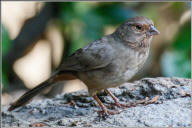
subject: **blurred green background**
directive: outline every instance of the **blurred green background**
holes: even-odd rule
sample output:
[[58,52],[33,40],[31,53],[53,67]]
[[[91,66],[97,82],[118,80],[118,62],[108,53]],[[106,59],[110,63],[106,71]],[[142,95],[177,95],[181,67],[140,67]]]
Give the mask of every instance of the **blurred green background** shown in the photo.
[[[7,98],[3,103],[9,103],[7,99],[12,99],[16,90],[25,90],[33,87],[47,78],[61,63],[64,58],[71,54],[76,50],[97,39],[104,35],[112,33],[117,26],[129,18],[135,16],[146,16],[152,19],[157,29],[160,31],[161,35],[154,37],[149,58],[144,67],[133,79],[134,80],[146,77],[158,77],[162,76],[167,77],[178,77],[191,78],[191,15],[190,10],[191,6],[190,2],[126,2],[59,2],[55,3],[33,2],[2,2],[2,83],[3,95]],[[68,91],[75,90],[71,85],[79,86],[78,90],[86,87],[80,83],[76,82],[68,83],[72,89]],[[59,93],[58,89],[54,89],[47,92],[53,94],[53,90],[56,90],[55,94]],[[64,91],[68,90],[64,87]]]

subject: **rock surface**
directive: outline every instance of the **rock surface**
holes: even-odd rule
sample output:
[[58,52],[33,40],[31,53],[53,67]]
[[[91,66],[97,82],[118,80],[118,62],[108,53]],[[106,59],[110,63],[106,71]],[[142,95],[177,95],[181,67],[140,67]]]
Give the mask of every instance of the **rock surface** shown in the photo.
[[[106,119],[99,117],[97,111],[100,109],[96,102],[89,96],[88,92],[84,90],[76,92],[59,95],[52,99],[36,100],[25,106],[17,109],[11,112],[7,111],[8,106],[2,106],[2,127],[19,126],[52,126],[85,127],[106,127],[110,126],[135,127],[140,127],[144,126],[151,127],[166,127],[170,126],[185,127],[190,127],[191,125],[192,112],[191,97],[190,95],[192,82],[191,79],[177,78],[167,78],[159,77],[157,78],[145,78],[140,80],[133,83],[126,83],[117,88],[110,88],[111,92],[122,102],[130,103],[131,102],[136,102],[140,100],[148,99],[149,102],[154,100],[155,103],[149,104],[142,103],[130,108],[122,109],[113,106],[109,109],[118,109],[123,111],[117,115],[111,115]],[[112,98],[103,92],[98,95],[101,100],[105,105],[110,106],[113,102]],[[159,95],[159,99],[156,101],[154,97],[158,98]]]

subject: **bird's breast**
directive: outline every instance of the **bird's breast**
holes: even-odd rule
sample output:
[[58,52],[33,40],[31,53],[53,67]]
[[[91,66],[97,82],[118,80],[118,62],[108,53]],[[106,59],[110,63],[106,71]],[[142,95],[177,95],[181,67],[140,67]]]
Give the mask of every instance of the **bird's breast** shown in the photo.
[[145,62],[148,56],[148,51],[140,53],[140,52],[132,50],[129,50],[129,54],[128,52],[126,56],[125,54],[124,61],[125,62],[124,65],[123,69],[124,67],[123,73],[124,81],[128,81],[129,80],[141,69]]

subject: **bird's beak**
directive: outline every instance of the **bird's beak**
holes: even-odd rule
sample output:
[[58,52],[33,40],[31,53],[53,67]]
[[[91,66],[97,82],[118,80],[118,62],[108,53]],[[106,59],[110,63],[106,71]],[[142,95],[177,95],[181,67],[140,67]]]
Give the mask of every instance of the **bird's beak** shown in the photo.
[[155,27],[151,25],[149,31],[146,33],[149,35],[159,35],[160,33]]

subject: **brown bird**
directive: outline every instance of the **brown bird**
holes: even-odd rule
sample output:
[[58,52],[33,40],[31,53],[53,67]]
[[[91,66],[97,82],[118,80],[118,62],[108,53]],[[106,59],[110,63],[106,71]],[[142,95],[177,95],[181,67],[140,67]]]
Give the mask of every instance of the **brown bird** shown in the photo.
[[139,71],[148,57],[152,36],[160,34],[158,30],[155,28],[152,20],[148,18],[140,16],[129,19],[118,27],[115,32],[109,35],[104,36],[101,38],[76,51],[76,52],[67,58],[54,74],[50,78],[26,93],[10,106],[8,110],[10,111],[16,108],[24,105],[29,102],[32,98],[46,88],[58,82],[68,80],[79,79],[84,82],[87,86],[90,94],[97,102],[102,109],[102,113],[106,115],[120,113],[117,111],[108,110],[102,103],[97,96],[96,93],[103,90],[111,96],[118,107],[126,107],[126,104],[121,104],[118,100],[107,88],[116,87],[129,80]]

